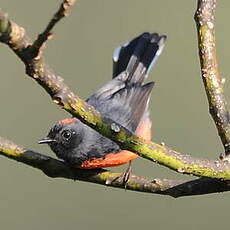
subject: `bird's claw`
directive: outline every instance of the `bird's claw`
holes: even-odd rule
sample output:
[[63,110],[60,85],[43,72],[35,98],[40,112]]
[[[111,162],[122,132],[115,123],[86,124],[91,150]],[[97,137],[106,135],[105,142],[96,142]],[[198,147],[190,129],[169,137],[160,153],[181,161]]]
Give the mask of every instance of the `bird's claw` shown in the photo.
[[126,189],[128,184],[131,173],[131,160],[128,167],[125,171],[125,172],[118,176],[112,176],[108,178],[107,179],[105,183],[107,185],[109,185],[116,181],[120,181],[122,182],[122,186],[123,184],[125,189]]

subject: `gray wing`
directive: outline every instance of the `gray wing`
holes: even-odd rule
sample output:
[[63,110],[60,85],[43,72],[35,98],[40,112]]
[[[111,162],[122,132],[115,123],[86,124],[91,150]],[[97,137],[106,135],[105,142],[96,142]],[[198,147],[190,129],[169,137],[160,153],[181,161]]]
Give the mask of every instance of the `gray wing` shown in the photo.
[[107,117],[111,119],[125,127],[131,131],[134,132],[145,113],[147,113],[150,94],[154,84],[153,82],[148,83],[144,85],[139,85],[141,84],[127,86],[127,84],[123,81],[124,73],[122,73],[107,84],[98,91],[87,100],[87,102],[95,107],[102,115]]

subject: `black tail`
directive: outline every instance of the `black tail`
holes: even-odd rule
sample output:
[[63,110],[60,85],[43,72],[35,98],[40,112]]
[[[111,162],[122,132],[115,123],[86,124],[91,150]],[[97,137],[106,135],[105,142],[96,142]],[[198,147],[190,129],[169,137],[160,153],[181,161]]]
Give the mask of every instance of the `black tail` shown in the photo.
[[128,75],[127,82],[132,83],[138,83],[136,82],[142,83],[155,63],[162,51],[166,37],[165,35],[159,35],[156,33],[148,33],[146,32],[137,37],[130,42],[126,43],[119,47],[114,51],[113,60],[113,78],[120,74],[121,72],[126,71]]

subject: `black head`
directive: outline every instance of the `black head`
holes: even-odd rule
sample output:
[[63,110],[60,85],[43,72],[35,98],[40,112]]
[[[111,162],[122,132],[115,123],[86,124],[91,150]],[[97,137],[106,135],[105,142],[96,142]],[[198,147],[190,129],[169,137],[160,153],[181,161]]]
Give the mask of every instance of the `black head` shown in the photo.
[[69,161],[69,157],[73,154],[74,149],[81,143],[82,139],[82,131],[80,123],[77,119],[67,119],[60,121],[52,128],[51,129],[46,137],[42,139],[37,143],[42,144],[48,144],[54,153],[60,158]]

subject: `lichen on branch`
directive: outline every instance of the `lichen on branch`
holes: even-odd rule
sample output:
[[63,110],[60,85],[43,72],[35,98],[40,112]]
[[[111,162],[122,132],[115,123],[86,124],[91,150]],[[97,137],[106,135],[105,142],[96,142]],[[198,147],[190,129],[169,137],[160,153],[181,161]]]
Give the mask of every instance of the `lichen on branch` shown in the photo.
[[216,5],[216,0],[198,0],[197,9],[194,18],[196,23],[198,36],[198,44],[202,78],[207,96],[209,104],[209,110],[212,117],[215,123],[220,137],[224,147],[226,156],[230,155],[230,117],[229,112],[227,108],[227,104],[224,95],[224,90],[223,88],[225,79],[221,78],[218,67],[216,49],[214,17]]

